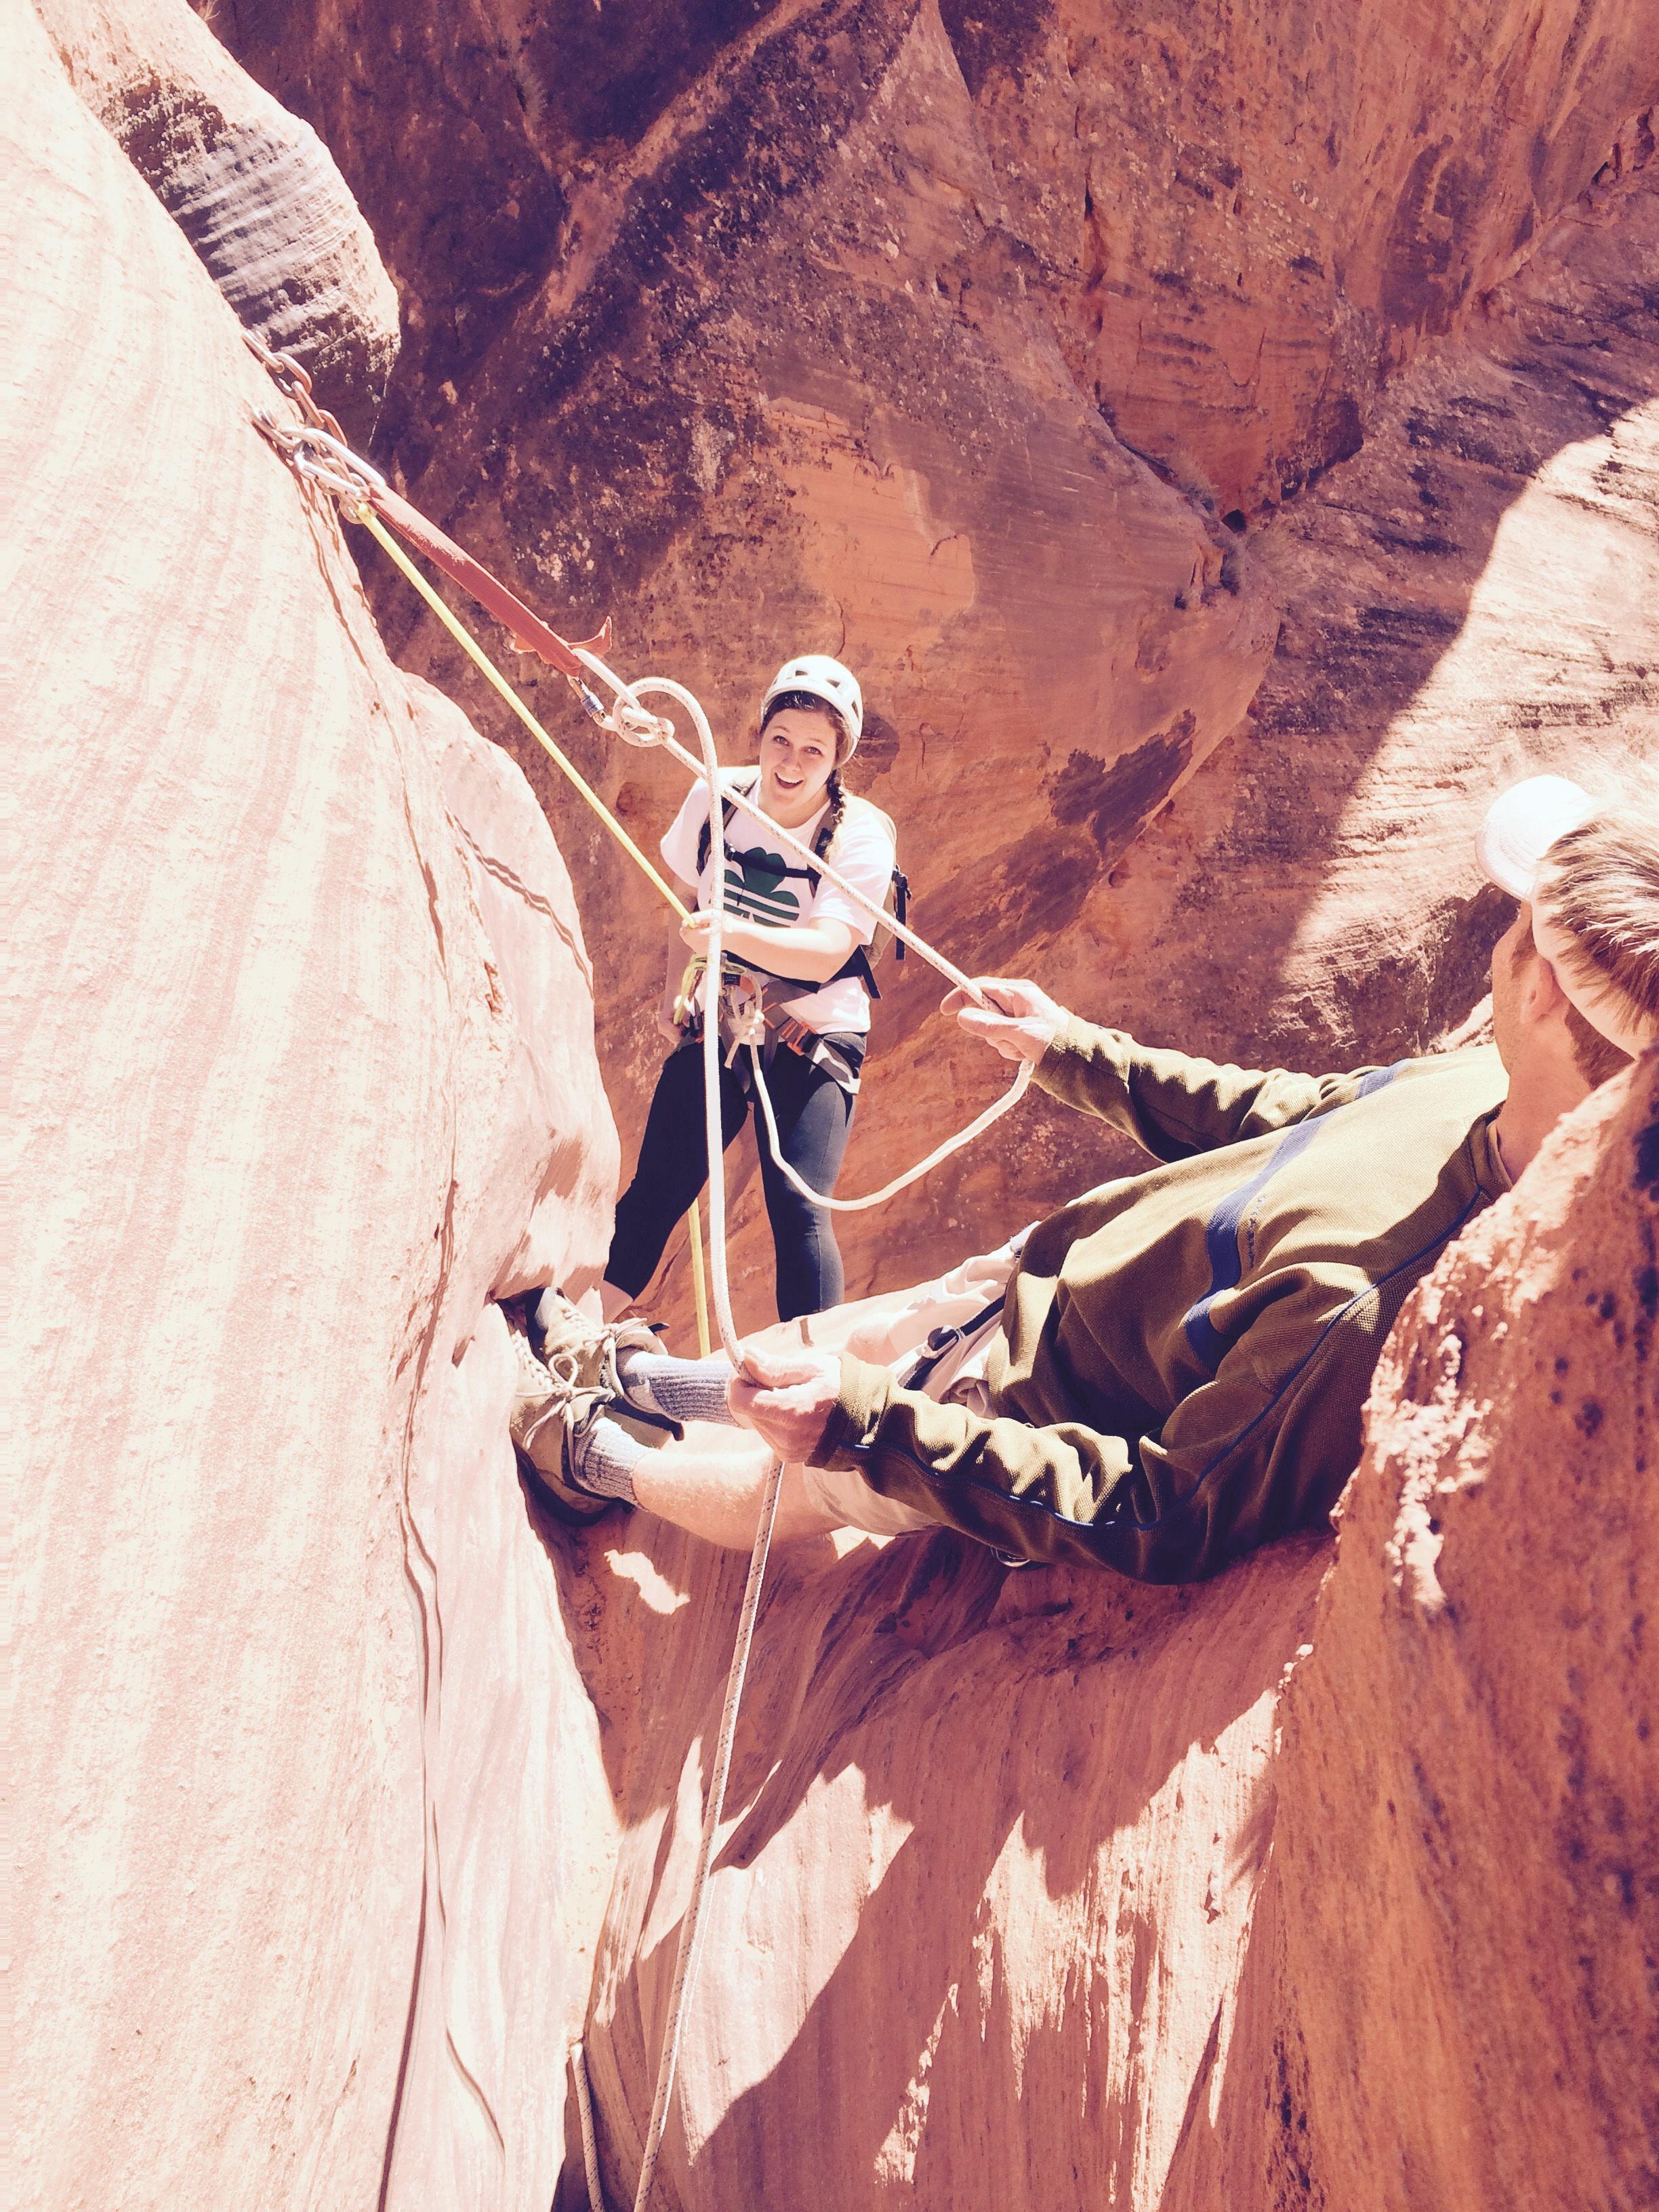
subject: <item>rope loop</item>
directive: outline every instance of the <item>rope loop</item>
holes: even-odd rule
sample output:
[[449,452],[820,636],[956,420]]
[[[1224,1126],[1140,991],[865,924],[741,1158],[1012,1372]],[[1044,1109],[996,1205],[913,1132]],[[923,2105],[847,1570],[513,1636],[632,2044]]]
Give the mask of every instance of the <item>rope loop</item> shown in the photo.
[[669,679],[641,678],[629,683],[588,647],[578,645],[573,649],[582,665],[612,693],[612,710],[600,720],[600,726],[628,744],[641,749],[670,747],[692,765],[694,774],[701,772],[705,763],[695,762],[677,745],[674,722],[653,714],[641,703],[646,696],[665,695],[687,706],[701,738],[708,724],[692,693]]
[[1031,1063],[1022,1060],[1011,1086],[975,1119],[939,1146],[924,1158],[878,1189],[856,1198],[840,1198],[814,1189],[783,1157],[774,1105],[766,1082],[761,1054],[751,1042],[749,1045],[754,1086],[762,1109],[767,1146],[775,1166],[789,1185],[812,1205],[832,1212],[862,1212],[887,1202],[970,1143],[1022,1100],[1031,1079]]
[[388,490],[386,477],[340,439],[319,424],[283,423],[261,410],[253,415],[254,424],[301,478],[320,486],[354,511],[377,492]]
[[676,734],[673,721],[652,714],[641,707],[621,702],[602,726],[627,744],[642,749],[659,747],[672,741]]

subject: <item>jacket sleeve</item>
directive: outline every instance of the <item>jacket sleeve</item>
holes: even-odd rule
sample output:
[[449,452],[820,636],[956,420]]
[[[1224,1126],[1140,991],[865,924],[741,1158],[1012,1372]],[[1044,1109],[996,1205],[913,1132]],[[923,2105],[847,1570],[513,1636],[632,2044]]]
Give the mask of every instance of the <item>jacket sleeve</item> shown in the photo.
[[1159,1159],[1172,1161],[1288,1126],[1362,1088],[1370,1069],[1315,1077],[1279,1070],[1247,1070],[1172,1051],[1146,1048],[1124,1033],[1098,1027],[1072,1016],[1035,1069],[1035,1079],[1051,1097],[1125,1131]]
[[1021,1560],[1103,1564],[1140,1581],[1167,1583],[1204,1579],[1245,1552],[1328,1515],[1359,1455],[1361,1407],[1382,1334],[1374,1297],[1358,1302],[1319,1336],[1298,1370],[1276,1388],[1260,1380],[1243,1342],[1227,1353],[1213,1379],[1182,1400],[1156,1437],[1115,1437],[1073,1421],[1038,1427],[1006,1416],[987,1419],[896,1387],[889,1370],[843,1357],[841,1396],[815,1461],[858,1473],[876,1491]]

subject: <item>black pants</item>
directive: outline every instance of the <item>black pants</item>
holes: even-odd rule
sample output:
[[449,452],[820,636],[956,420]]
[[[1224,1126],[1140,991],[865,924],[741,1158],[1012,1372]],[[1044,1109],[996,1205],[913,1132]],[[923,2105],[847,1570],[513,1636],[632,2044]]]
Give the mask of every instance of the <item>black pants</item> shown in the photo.
[[[655,1272],[671,1232],[707,1183],[702,1048],[699,1042],[679,1047],[664,1064],[658,1080],[631,1184],[618,1202],[605,1279],[635,1297]],[[829,1212],[805,1200],[784,1180],[773,1162],[758,1103],[750,1098],[745,1052],[733,1068],[720,1070],[722,1143],[729,1147],[754,1104],[763,1193],[775,1240],[777,1312],[783,1321],[824,1310],[842,1302],[844,1275]],[[832,1191],[848,1141],[854,1099],[830,1076],[786,1046],[777,1050],[766,1073],[783,1157],[807,1184],[825,1194]],[[856,1067],[862,1056],[863,1038],[837,1036],[836,1044]]]

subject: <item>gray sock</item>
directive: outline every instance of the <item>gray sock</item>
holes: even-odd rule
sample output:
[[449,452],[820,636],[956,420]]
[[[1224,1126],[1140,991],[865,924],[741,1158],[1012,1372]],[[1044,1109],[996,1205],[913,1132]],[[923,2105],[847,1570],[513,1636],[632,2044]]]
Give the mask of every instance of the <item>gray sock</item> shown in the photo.
[[637,1504],[631,1471],[647,1454],[647,1449],[617,1424],[601,1417],[572,1448],[573,1468],[581,1486],[600,1496],[619,1499],[631,1506]]
[[732,1423],[726,1392],[735,1370],[724,1353],[694,1361],[625,1349],[618,1354],[617,1369],[630,1397],[674,1420]]

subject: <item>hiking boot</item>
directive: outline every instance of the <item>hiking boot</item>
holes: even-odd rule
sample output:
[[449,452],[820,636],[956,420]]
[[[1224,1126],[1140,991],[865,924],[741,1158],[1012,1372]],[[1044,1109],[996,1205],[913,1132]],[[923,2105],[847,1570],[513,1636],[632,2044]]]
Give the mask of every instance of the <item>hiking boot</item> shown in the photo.
[[[586,1488],[578,1476],[580,1442],[599,1419],[611,1419],[644,1443],[658,1445],[666,1435],[683,1437],[682,1425],[629,1400],[616,1367],[618,1346],[657,1351],[657,1337],[644,1323],[632,1320],[610,1324],[592,1322],[556,1293],[544,1293],[537,1310],[539,1325],[526,1322],[514,1306],[505,1310],[519,1366],[510,1413],[510,1431],[517,1450],[549,1502],[560,1516],[580,1526],[594,1522],[619,1501]],[[532,1329],[542,1337],[539,1353],[532,1339]]]

